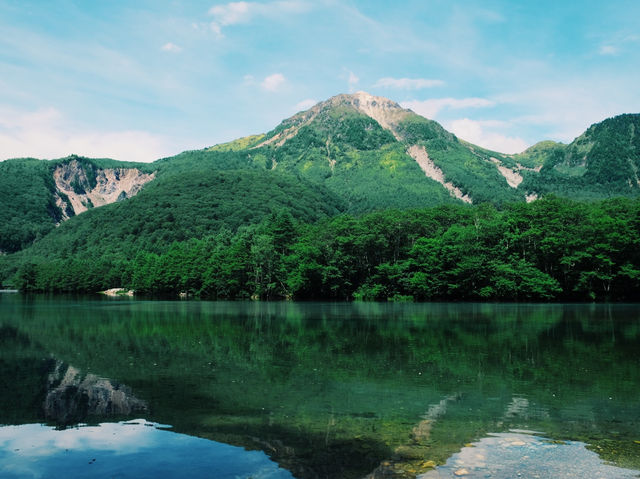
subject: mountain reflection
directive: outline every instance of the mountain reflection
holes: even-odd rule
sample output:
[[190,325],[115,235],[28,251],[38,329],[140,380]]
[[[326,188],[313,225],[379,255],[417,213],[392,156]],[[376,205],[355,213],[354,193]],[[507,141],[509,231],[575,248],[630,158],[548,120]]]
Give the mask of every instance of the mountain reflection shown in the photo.
[[82,374],[79,370],[60,361],[56,361],[53,371],[48,375],[47,393],[43,406],[45,419],[61,425],[75,424],[83,422],[92,417],[102,418],[110,416],[129,416],[135,413],[146,412],[148,408],[146,402],[134,397],[129,387],[115,383],[108,379],[99,377],[94,374]]
[[47,404],[44,420],[64,425],[116,416],[142,415],[158,423],[171,424],[176,432],[263,451],[298,478],[385,476],[414,477],[444,463],[467,443],[515,428],[542,431],[548,438],[580,440],[602,458],[633,469],[640,469],[637,432],[640,428],[640,313],[635,305],[428,304],[200,302],[21,298],[0,301],[0,336],[1,346],[0,377],[13,387],[14,395],[0,395],[0,422],[18,425],[43,419],[33,411]]

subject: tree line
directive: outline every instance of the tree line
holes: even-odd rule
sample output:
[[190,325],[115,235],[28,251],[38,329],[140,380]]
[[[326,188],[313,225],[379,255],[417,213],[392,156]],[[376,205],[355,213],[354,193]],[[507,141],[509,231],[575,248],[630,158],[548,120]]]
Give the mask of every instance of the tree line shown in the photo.
[[239,228],[236,232],[226,229],[200,239],[196,238],[174,243],[163,252],[140,251],[131,259],[99,254],[39,261],[24,260],[15,278],[15,284],[23,291],[56,292],[90,292],[120,286],[148,295],[176,295],[182,291],[196,297],[220,299],[252,298],[256,299],[391,300],[397,301],[468,300],[542,301],[555,300],[637,300],[640,289],[640,200],[622,198],[590,203],[576,202],[550,196],[529,204],[521,203],[510,204],[500,210],[491,205],[449,205],[426,209],[381,211],[360,216],[342,215],[311,224],[298,221],[286,210],[271,214],[259,224]]

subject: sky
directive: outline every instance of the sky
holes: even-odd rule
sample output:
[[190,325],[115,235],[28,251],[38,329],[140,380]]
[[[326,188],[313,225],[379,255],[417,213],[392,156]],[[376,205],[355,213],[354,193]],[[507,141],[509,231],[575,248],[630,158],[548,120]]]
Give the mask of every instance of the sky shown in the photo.
[[72,154],[132,161],[148,161],[268,131],[293,114],[337,94],[362,91],[389,98],[441,124],[461,138],[504,153],[516,153],[541,140],[571,141],[590,125],[617,114],[640,112],[640,2],[636,0],[535,0],[397,0],[280,0],[239,2],[160,0],[41,0],[0,0],[0,160],[17,157],[58,158]]

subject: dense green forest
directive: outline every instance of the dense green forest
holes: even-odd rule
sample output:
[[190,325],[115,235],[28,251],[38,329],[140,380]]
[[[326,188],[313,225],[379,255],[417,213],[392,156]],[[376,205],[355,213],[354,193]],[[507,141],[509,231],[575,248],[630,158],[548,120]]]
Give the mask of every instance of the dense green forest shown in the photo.
[[540,142],[515,158],[522,162],[537,162],[543,166],[539,173],[528,171],[523,172],[524,180],[519,188],[544,194],[550,192],[574,198],[589,199],[619,196],[633,196],[638,195],[640,163],[640,114],[624,114],[603,121],[591,126],[581,135],[568,145],[551,142]]
[[62,211],[56,206],[52,192],[55,188],[49,162],[33,159],[23,159],[0,162],[0,223],[0,252],[12,252],[20,250],[50,232],[62,217]]
[[[294,218],[311,222],[339,213],[343,209],[342,202],[327,190],[295,177],[277,172],[199,170],[186,173],[166,174],[143,189],[138,195],[124,202],[119,202],[92,209],[65,222],[29,248],[12,255],[0,256],[0,282],[7,280],[20,265],[31,264],[48,265],[50,274],[63,273],[51,265],[57,265],[65,269],[64,277],[73,276],[73,284],[54,288],[58,290],[95,290],[105,283],[121,284],[121,270],[125,270],[139,252],[162,253],[173,243],[206,236],[219,231],[233,232],[261,221],[271,213],[285,208]],[[66,284],[64,278],[60,276],[61,284]]]
[[[97,291],[113,287],[131,288],[142,294],[174,295],[180,292],[211,298],[415,300],[636,300],[640,277],[638,208],[640,188],[640,114],[621,115],[593,125],[571,143],[540,142],[519,155],[505,155],[464,142],[438,124],[383,98],[360,94],[337,96],[286,119],[272,131],[145,164],[72,156],[56,160],[17,159],[0,162],[0,283],[31,291]],[[115,202],[96,208],[85,198],[86,211],[76,216],[67,196],[54,181],[54,170],[72,162],[69,185],[60,187],[70,195],[94,188],[100,169],[133,168],[153,176],[129,197],[124,191]],[[464,205],[439,182],[446,182],[473,200],[473,206]],[[544,198],[529,205],[523,201],[527,195]]]
[[0,241],[0,253],[12,253],[28,247],[42,238],[54,229],[63,219],[65,213],[69,216],[74,216],[73,208],[66,208],[65,212],[56,202],[56,195],[63,197],[63,193],[57,191],[53,173],[56,167],[75,161],[79,162],[87,175],[91,188],[95,186],[96,170],[107,168],[137,168],[144,171],[150,172],[157,168],[148,164],[125,162],[108,159],[90,159],[72,155],[68,157],[49,161],[30,158],[13,159],[0,162]]
[[387,210],[359,216],[340,215],[313,223],[300,221],[286,209],[271,212],[261,222],[232,230],[226,227],[213,234],[173,242],[165,249],[138,248],[134,258],[122,253],[122,246],[116,239],[108,251],[94,249],[88,244],[77,254],[24,255],[20,260],[14,285],[26,291],[94,291],[119,286],[135,289],[139,294],[174,295],[181,292],[208,298],[415,300],[636,300],[640,284],[640,199],[615,199],[589,203],[571,201],[551,196],[532,203],[513,203],[500,210],[489,204],[475,206],[451,205],[415,210]]

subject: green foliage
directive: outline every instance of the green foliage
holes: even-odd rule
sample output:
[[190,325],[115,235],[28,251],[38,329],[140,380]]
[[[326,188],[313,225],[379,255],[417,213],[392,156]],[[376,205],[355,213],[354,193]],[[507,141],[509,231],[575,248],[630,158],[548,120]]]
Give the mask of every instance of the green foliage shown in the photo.
[[637,132],[640,128],[640,114],[624,114],[593,125],[582,135],[577,138],[569,145],[553,144],[536,145],[517,157],[523,161],[534,158],[538,161],[543,160],[543,166],[539,174],[530,172],[525,173],[521,189],[544,193],[551,192],[577,199],[592,199],[619,196],[637,196],[640,192],[640,185],[638,181],[638,171],[640,171],[640,136]]
[[563,152],[565,145],[557,142],[547,140],[539,142],[529,148],[523,152],[514,156],[515,160],[523,166],[530,168],[541,166],[547,161],[549,157]]
[[[47,161],[32,159],[16,159],[0,162],[0,225],[0,252],[15,252],[25,248],[42,238],[54,229],[56,225],[62,221],[64,213],[69,217],[75,215],[66,194],[57,191],[53,176],[53,172],[56,167],[74,161],[79,163],[87,178],[87,185],[77,176],[72,180],[72,187],[76,193],[84,193],[86,189],[95,188],[98,169],[108,168],[126,168],[135,167],[148,172],[154,171],[154,167],[148,164],[129,163],[106,159],[88,159],[73,155],[63,159]],[[64,212],[56,203],[57,196],[65,203]]]
[[[415,161],[406,154],[406,145],[395,140],[392,134],[369,117],[349,107],[336,107],[321,112],[311,121],[300,127],[296,134],[280,146],[267,145],[251,155],[261,154],[273,160],[268,167],[275,165],[277,169],[295,173],[316,183],[323,184],[337,195],[345,199],[349,211],[356,213],[389,208],[403,208],[433,205],[455,201],[441,185],[426,177]],[[274,130],[268,137],[297,125],[291,120],[286,127]]]
[[443,140],[447,142],[458,143],[456,136],[447,131],[438,123],[418,115],[409,115],[397,124],[397,129],[398,133],[407,144],[414,144],[436,140]]
[[57,222],[62,220],[62,212],[56,205],[53,195],[55,187],[51,173],[51,163],[33,159],[17,159],[0,162],[0,225],[0,251],[9,252],[14,252],[26,247],[52,230]]
[[458,143],[446,143],[441,140],[432,140],[424,143],[430,157],[443,172],[446,179],[460,188],[464,194],[471,196],[474,203],[483,203],[487,202],[499,205],[508,202],[521,201],[525,198],[522,190],[511,188],[487,155]]
[[249,148],[253,147],[263,140],[265,136],[263,133],[259,135],[253,135],[245,137],[226,143],[216,145],[208,149],[207,151],[234,151],[245,150]]
[[[91,264],[105,262],[120,270],[116,276],[117,284],[130,283],[129,268],[122,268],[122,261],[130,262],[141,252],[147,255],[165,253],[172,243],[186,241],[192,238],[204,238],[224,229],[235,231],[244,226],[259,222],[275,211],[288,210],[293,218],[310,221],[338,213],[341,207],[340,201],[325,189],[313,186],[305,181],[276,172],[239,171],[220,171],[210,170],[178,175],[166,175],[149,184],[136,196],[128,200],[92,209],[66,222],[24,252],[8,259],[8,269],[15,271],[25,260],[47,265],[40,276],[50,278],[39,284],[38,289],[64,291],[68,287],[73,290],[94,289],[80,279],[78,283],[55,282],[55,274],[48,272],[54,270],[61,274],[74,270],[77,260],[85,264],[86,275],[93,276]],[[160,292],[167,290],[164,286],[153,287],[149,290]],[[101,278],[99,284],[107,284]]]
[[141,293],[174,295],[182,291],[199,296],[217,298],[274,298],[359,300],[507,300],[530,301],[569,300],[634,300],[640,287],[640,200],[617,199],[594,203],[577,203],[549,196],[530,204],[514,202],[501,211],[488,204],[476,206],[451,205],[419,210],[388,210],[357,217],[341,215],[312,224],[301,222],[293,210],[276,210],[263,216],[262,222],[235,230],[225,228],[204,237],[174,242],[163,249],[154,244],[128,243],[127,251],[113,249],[107,254],[85,248],[84,253],[39,260],[32,254],[22,263],[14,282],[25,290],[93,291],[116,286],[130,287]]

